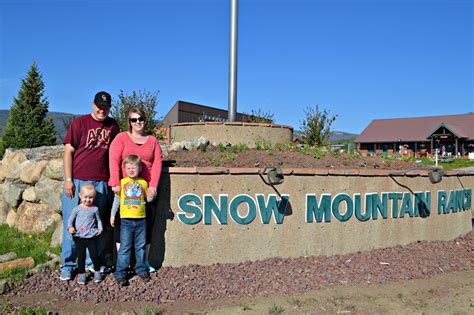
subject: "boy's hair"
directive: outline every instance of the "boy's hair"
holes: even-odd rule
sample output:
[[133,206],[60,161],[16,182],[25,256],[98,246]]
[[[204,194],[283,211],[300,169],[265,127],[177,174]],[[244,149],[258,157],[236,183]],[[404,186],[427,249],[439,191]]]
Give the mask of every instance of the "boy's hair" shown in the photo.
[[135,155],[129,155],[123,160],[123,164],[124,166],[128,164],[130,165],[131,164],[138,166],[141,168],[141,158],[139,156]]
[[89,183],[82,185],[80,191],[81,196],[84,192],[88,191],[92,191],[93,193],[94,198],[96,195],[96,191],[94,185],[93,185]]

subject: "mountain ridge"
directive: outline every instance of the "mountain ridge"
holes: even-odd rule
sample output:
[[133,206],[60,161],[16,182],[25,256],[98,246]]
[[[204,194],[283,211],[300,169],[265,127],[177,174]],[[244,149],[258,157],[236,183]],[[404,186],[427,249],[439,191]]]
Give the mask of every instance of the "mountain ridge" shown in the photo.
[[[66,126],[68,122],[77,117],[82,115],[60,112],[48,112],[47,117],[52,117],[57,133],[57,142],[58,144],[62,143],[62,139],[63,139],[66,132]],[[358,135],[341,131],[332,131],[329,140],[329,142],[348,140],[354,138]],[[0,136],[3,132],[3,130],[6,125],[9,113],[9,110],[0,110]],[[301,132],[295,129],[294,132],[293,139],[301,139]]]

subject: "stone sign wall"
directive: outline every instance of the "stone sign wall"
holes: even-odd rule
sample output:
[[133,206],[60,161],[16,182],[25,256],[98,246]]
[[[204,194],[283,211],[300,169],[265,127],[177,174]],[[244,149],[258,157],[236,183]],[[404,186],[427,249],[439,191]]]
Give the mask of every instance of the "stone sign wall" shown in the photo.
[[[231,169],[215,167],[194,168],[164,167],[159,189],[159,210],[155,217],[152,248],[154,261],[169,266],[237,262],[275,257],[293,257],[313,255],[334,255],[404,244],[421,240],[448,240],[471,231],[472,189],[474,185],[474,175],[450,170],[439,183],[432,184],[428,178],[428,171],[411,171],[403,175],[398,171],[355,169],[283,169],[284,183],[274,186],[267,185],[266,175],[256,168],[241,168]],[[58,245],[61,241],[60,197],[63,185],[62,146],[23,150],[8,150],[0,164],[0,224],[7,224],[27,233],[38,233],[55,228],[53,244]]]

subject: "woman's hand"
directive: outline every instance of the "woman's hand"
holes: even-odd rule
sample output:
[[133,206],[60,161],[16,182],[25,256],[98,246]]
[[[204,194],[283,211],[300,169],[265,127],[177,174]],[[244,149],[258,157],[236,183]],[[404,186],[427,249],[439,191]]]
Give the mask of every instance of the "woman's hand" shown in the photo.
[[114,186],[113,185],[112,190],[115,194],[120,194],[121,188],[120,186]]
[[115,227],[115,216],[111,216],[110,219],[110,225],[113,227]]
[[147,198],[149,198],[154,199],[154,198],[156,195],[156,187],[149,187],[147,191]]

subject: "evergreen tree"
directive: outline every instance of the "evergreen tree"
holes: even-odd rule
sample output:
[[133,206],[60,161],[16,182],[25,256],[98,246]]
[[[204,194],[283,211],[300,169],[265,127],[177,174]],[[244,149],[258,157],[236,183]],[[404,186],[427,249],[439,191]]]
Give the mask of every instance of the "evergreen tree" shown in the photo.
[[21,86],[17,96],[13,99],[13,104],[10,109],[7,123],[3,131],[0,150],[2,155],[6,148],[26,148],[37,147],[45,145],[54,145],[56,142],[56,132],[52,118],[47,118],[49,103],[44,95],[44,84],[41,73],[39,71],[36,62],[33,63],[27,74],[26,78],[22,79]]

